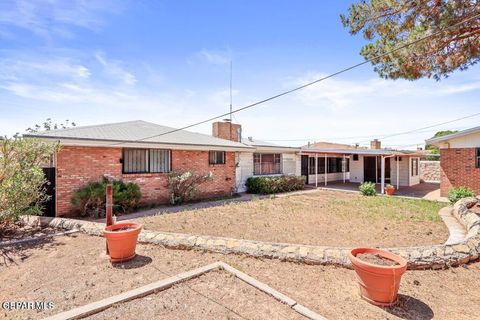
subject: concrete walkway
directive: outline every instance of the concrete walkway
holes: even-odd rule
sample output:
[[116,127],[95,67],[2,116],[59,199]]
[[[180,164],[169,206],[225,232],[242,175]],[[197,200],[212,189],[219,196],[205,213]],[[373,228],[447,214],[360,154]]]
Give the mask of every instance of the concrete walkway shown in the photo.
[[447,245],[457,244],[464,241],[467,233],[465,227],[453,216],[452,211],[452,207],[443,207],[439,212],[439,214],[446,225],[449,231],[449,237],[445,243]]

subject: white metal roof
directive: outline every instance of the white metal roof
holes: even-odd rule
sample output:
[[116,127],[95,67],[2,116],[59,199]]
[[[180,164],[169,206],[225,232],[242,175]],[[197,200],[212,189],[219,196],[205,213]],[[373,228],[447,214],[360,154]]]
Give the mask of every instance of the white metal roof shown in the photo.
[[426,140],[426,144],[432,144],[441,142],[471,134],[475,133],[480,132],[480,126],[464,130],[450,134],[444,136],[433,138]]
[[47,131],[30,134],[26,134],[23,136],[58,140],[65,142],[85,141],[96,142],[96,145],[113,146],[132,146],[133,144],[152,145],[157,145],[203,146],[230,149],[248,150],[254,148],[242,143],[214,137],[208,135],[181,130],[166,134],[164,134],[176,129],[140,120],[132,121],[97,125],[77,127]]
[[343,154],[347,155],[351,154],[366,155],[386,155],[413,156],[420,156],[413,151],[401,150],[403,151],[384,149],[343,149],[321,148],[302,148],[301,152],[308,153],[331,154]]

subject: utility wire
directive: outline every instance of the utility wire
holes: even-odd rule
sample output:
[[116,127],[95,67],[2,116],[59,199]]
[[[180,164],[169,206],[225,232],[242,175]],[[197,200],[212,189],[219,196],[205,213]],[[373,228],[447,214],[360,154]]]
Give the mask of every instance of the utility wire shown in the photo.
[[171,130],[163,133],[149,136],[134,141],[124,142],[120,142],[114,145],[134,142],[138,142],[165,135],[180,131],[225,117],[265,103],[305,88],[328,79],[344,73],[393,53],[409,47],[413,45],[440,34],[450,29],[458,26],[462,24],[476,19],[480,17],[480,13],[466,19],[465,19],[446,28],[437,31],[413,41],[406,44],[402,45],[397,48],[361,62],[318,79],[305,84],[283,92],[248,105],[214,117],[192,124],[176,129]]
[[[410,133],[415,133],[419,131],[432,128],[451,123],[459,121],[470,118],[475,117],[480,115],[480,111],[479,113],[477,113],[466,116],[448,121],[432,125],[425,127],[407,131],[379,137],[379,139],[383,139],[382,140],[401,135],[412,134]],[[368,140],[363,140],[365,141],[361,141],[358,143],[368,142]]]

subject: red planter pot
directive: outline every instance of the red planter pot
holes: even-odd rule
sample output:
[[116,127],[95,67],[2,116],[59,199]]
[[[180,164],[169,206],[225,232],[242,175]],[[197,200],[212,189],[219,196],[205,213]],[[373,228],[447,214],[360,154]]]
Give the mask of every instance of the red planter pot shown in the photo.
[[[106,227],[104,231],[104,235],[107,241],[107,245],[111,261],[114,262],[124,262],[133,259],[136,255],[135,251],[137,242],[138,236],[141,231],[142,226],[137,223],[130,222],[126,223],[119,223]],[[127,230],[120,230],[125,229]]]
[[392,196],[394,194],[395,190],[395,188],[385,188],[385,191],[387,195]]
[[[362,298],[375,305],[384,306],[393,306],[397,301],[397,295],[399,288],[402,275],[405,273],[407,266],[407,261],[403,258],[387,251],[377,249],[365,248],[355,248],[350,252],[349,257],[355,269],[359,285]],[[368,253],[376,255],[395,261],[399,265],[391,266],[378,265],[362,261],[355,256],[361,253]]]

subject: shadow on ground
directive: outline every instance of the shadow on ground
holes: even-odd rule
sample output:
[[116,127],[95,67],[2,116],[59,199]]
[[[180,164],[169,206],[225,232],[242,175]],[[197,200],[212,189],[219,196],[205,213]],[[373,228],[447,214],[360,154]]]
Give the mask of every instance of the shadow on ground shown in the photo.
[[112,266],[117,269],[135,269],[143,267],[151,263],[153,261],[150,257],[136,254],[138,255],[132,260],[125,262],[112,263]]
[[383,308],[385,311],[402,319],[411,320],[429,320],[434,317],[434,313],[432,309],[426,304],[422,301],[413,297],[406,295],[399,294],[398,299],[399,299],[398,304],[392,307]]

